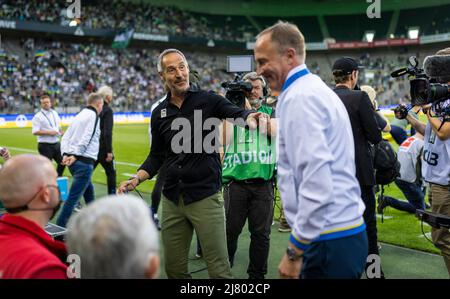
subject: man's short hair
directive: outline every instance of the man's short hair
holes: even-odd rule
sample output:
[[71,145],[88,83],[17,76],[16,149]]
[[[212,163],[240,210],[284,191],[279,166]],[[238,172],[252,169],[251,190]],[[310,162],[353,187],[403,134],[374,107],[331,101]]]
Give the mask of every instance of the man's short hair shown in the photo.
[[47,98],[51,100],[51,99],[50,95],[46,94],[44,94],[40,96],[40,100],[42,100],[47,99]]
[[345,83],[350,81],[351,75],[352,74],[345,74],[343,71],[339,70],[334,70],[333,73],[334,80],[336,84],[340,84]]
[[249,72],[241,79],[244,81],[251,81],[260,80],[262,82],[262,86],[265,87],[267,86],[265,79],[264,80],[263,76],[259,75],[255,72]]
[[270,34],[271,41],[278,44],[278,48],[280,53],[284,52],[285,49],[290,48],[294,48],[298,56],[305,58],[305,40],[303,35],[297,26],[293,24],[288,22],[279,21],[271,27],[267,28],[257,35],[257,39],[266,34]]
[[111,87],[106,85],[104,85],[99,88],[97,92],[98,93],[102,96],[105,101],[106,99],[107,95],[108,96],[112,98],[113,96],[113,91]]
[[163,70],[162,61],[164,57],[165,56],[171,53],[177,53],[182,56],[182,57],[186,63],[187,66],[188,64],[187,60],[185,57],[183,53],[179,50],[172,48],[171,49],[167,49],[165,50],[159,55],[157,63],[157,67],[158,73],[161,73]]
[[69,254],[77,254],[81,260],[81,278],[104,278],[109,279],[126,278],[130,279],[145,278],[152,256],[159,256],[159,240],[158,233],[150,216],[148,207],[143,200],[131,195],[112,195],[95,201],[70,219],[68,225],[67,245]]
[[91,105],[99,101],[103,101],[103,98],[101,94],[97,93],[92,93],[90,94],[89,94],[87,102],[89,106],[90,105]]

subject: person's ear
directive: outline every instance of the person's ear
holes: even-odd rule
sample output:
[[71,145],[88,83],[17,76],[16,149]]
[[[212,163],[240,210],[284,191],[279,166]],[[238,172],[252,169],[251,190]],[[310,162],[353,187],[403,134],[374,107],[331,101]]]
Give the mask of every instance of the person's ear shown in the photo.
[[163,74],[164,71],[162,71],[158,73],[160,78],[162,82],[166,82],[165,81]]
[[285,51],[285,56],[286,54],[288,64],[291,65],[293,64],[296,54],[296,51],[292,48],[287,48]]
[[45,203],[45,204],[49,204],[51,200],[51,194],[50,196],[51,188],[49,187],[45,187],[40,193],[39,197],[41,201]]
[[145,273],[145,277],[149,279],[155,279],[159,277],[160,259],[160,257],[156,255],[153,255],[150,259]]

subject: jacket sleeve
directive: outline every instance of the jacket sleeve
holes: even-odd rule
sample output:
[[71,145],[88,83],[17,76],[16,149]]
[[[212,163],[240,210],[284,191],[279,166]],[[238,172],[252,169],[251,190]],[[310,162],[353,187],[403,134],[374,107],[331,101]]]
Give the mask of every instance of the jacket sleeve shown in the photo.
[[328,145],[327,135],[328,127],[330,122],[326,107],[323,102],[314,95],[310,95],[301,100],[291,100],[286,109],[285,119],[279,119],[286,124],[282,127],[288,131],[284,132],[287,158],[292,168],[293,181],[298,208],[295,217],[292,233],[290,237],[291,242],[300,249],[305,250],[313,240],[319,237],[326,223],[326,210],[332,201],[332,179],[331,164],[334,159],[332,152]]
[[378,144],[382,140],[382,136],[381,131],[378,125],[375,114],[376,112],[373,110],[372,105],[368,96],[365,92],[362,92],[362,97],[360,102],[358,111],[360,116],[361,123],[364,134],[367,140],[373,144]]
[[151,117],[151,142],[152,140],[150,151],[144,163],[140,166],[138,170],[144,170],[150,175],[149,179],[155,176],[162,165],[165,159],[165,150],[163,140],[159,130],[156,117]]
[[216,94],[210,93],[210,100],[214,106],[213,111],[213,116],[222,119],[241,119],[246,120],[249,114],[256,111],[245,110],[235,105],[225,98]]
[[102,140],[104,148],[107,154],[108,153],[112,153],[112,145],[113,117],[113,113],[111,109],[108,109],[105,113],[103,117],[104,124],[103,129],[104,139]]

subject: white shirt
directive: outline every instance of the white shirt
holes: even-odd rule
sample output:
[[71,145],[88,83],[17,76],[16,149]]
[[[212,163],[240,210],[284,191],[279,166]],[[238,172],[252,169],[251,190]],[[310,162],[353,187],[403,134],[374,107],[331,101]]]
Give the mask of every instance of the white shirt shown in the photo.
[[[301,249],[306,249],[310,242],[343,237],[347,234],[355,234],[365,230],[364,222],[362,217],[365,207],[362,201],[360,189],[356,176],[354,145],[352,130],[348,114],[341,100],[317,75],[308,74],[293,82],[287,89],[282,92],[279,98],[276,111],[279,125],[278,141],[278,175],[279,187],[287,220],[293,230],[291,235],[290,240],[296,239],[302,245],[294,244]],[[290,71],[286,80],[296,73],[306,68],[306,65],[301,65]]]
[[[61,120],[58,114],[55,110],[51,109],[47,111],[42,109],[37,113],[36,113],[32,120],[32,132],[33,134],[38,131],[56,131],[61,132]],[[46,135],[37,135],[37,139],[38,143],[55,143],[59,142],[59,135],[52,136]]]
[[61,140],[61,154],[67,153],[65,154],[80,156],[97,160],[99,148],[100,126],[100,121],[95,119],[98,119],[97,113],[89,108],[85,108],[79,113],[76,116],[68,128]]
[[450,139],[443,141],[438,138],[432,129],[430,123],[428,123],[425,129],[422,167],[422,175],[425,181],[445,186],[450,186]]
[[400,146],[398,150],[398,160],[401,166],[400,171],[400,179],[407,182],[411,183],[415,183],[417,179],[416,167],[417,167],[418,158],[420,158],[421,151],[425,142],[421,139],[413,136],[405,140]]

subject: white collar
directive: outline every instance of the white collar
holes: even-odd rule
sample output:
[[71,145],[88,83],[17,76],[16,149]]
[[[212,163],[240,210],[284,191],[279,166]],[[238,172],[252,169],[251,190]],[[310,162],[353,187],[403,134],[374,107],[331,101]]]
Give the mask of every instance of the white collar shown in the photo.
[[47,112],[46,110],[41,108],[41,112],[44,113],[52,113],[52,108],[50,108]]
[[294,73],[295,75],[295,73],[307,68],[306,64],[302,64],[298,66],[297,66],[289,71],[289,72],[286,78],[285,83]]

